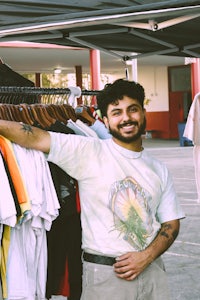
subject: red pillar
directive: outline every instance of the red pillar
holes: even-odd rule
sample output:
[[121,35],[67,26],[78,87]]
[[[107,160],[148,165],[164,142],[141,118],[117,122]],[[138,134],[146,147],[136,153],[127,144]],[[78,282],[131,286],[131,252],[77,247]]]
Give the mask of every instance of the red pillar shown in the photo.
[[198,93],[200,92],[200,59],[198,58],[197,58],[194,60],[196,61],[191,64],[191,74],[192,90],[192,99],[194,99],[194,96]]
[[[91,49],[90,52],[90,66],[91,84],[91,89],[94,90],[99,90],[100,88],[100,73],[101,75],[100,68],[100,51],[98,50]],[[96,103],[95,98],[97,97],[93,97],[92,102],[92,104],[96,104],[95,101]]]

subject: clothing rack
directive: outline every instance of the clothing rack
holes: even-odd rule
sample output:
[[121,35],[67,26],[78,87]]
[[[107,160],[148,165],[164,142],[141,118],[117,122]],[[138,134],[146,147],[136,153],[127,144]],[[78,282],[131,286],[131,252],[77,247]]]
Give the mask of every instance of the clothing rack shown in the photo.
[[[0,86],[0,103],[21,104],[19,103],[35,104],[33,103],[55,104],[59,104],[68,103],[68,99],[70,94],[71,94],[71,89],[69,88],[50,88],[32,87],[10,86]],[[81,96],[95,96],[97,95],[99,91],[95,90],[82,90],[81,92]]]

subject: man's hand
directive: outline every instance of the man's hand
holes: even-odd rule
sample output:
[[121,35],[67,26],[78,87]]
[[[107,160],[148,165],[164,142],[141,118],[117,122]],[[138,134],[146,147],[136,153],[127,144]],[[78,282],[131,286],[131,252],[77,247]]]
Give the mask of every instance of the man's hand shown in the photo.
[[117,277],[127,280],[132,280],[136,278],[148,265],[165,252],[172,244],[176,238],[179,232],[180,220],[172,220],[161,224],[160,230],[155,238],[152,242],[146,249],[139,252],[129,252],[123,255],[119,256],[116,260],[117,261],[114,265],[114,270],[116,273]]
[[148,266],[150,262],[148,262],[147,255],[143,251],[141,252],[129,252],[123,255],[119,256],[116,260],[117,261],[114,265],[114,270],[116,273],[117,277],[124,279],[129,281],[134,279]]

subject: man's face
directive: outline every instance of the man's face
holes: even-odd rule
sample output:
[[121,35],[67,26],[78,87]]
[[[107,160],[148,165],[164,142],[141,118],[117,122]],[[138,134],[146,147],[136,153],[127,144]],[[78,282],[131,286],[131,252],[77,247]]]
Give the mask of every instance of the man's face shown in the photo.
[[107,112],[107,117],[104,117],[104,121],[106,126],[114,138],[121,142],[128,144],[138,140],[144,132],[146,125],[145,110],[141,106],[137,100],[124,96],[122,100],[120,100],[114,104],[109,104]]

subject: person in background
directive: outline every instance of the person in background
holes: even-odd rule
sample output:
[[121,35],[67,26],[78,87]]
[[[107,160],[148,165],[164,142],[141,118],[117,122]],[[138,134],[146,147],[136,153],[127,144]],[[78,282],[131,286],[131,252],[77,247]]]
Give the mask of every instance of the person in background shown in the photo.
[[119,79],[104,88],[98,95],[98,107],[101,111],[104,123],[113,137],[105,140],[88,137],[44,131],[25,124],[0,120],[0,134],[24,147],[36,149],[45,153],[48,160],[58,165],[71,176],[78,180],[81,208],[83,263],[83,288],[81,300],[133,300],[140,299],[147,300],[170,299],[166,273],[161,256],[174,242],[179,232],[180,220],[185,217],[184,213],[176,196],[172,180],[167,168],[164,164],[149,154],[142,146],[142,135],[146,126],[145,110],[143,105],[145,96],[144,89],[140,84],[133,81]]

